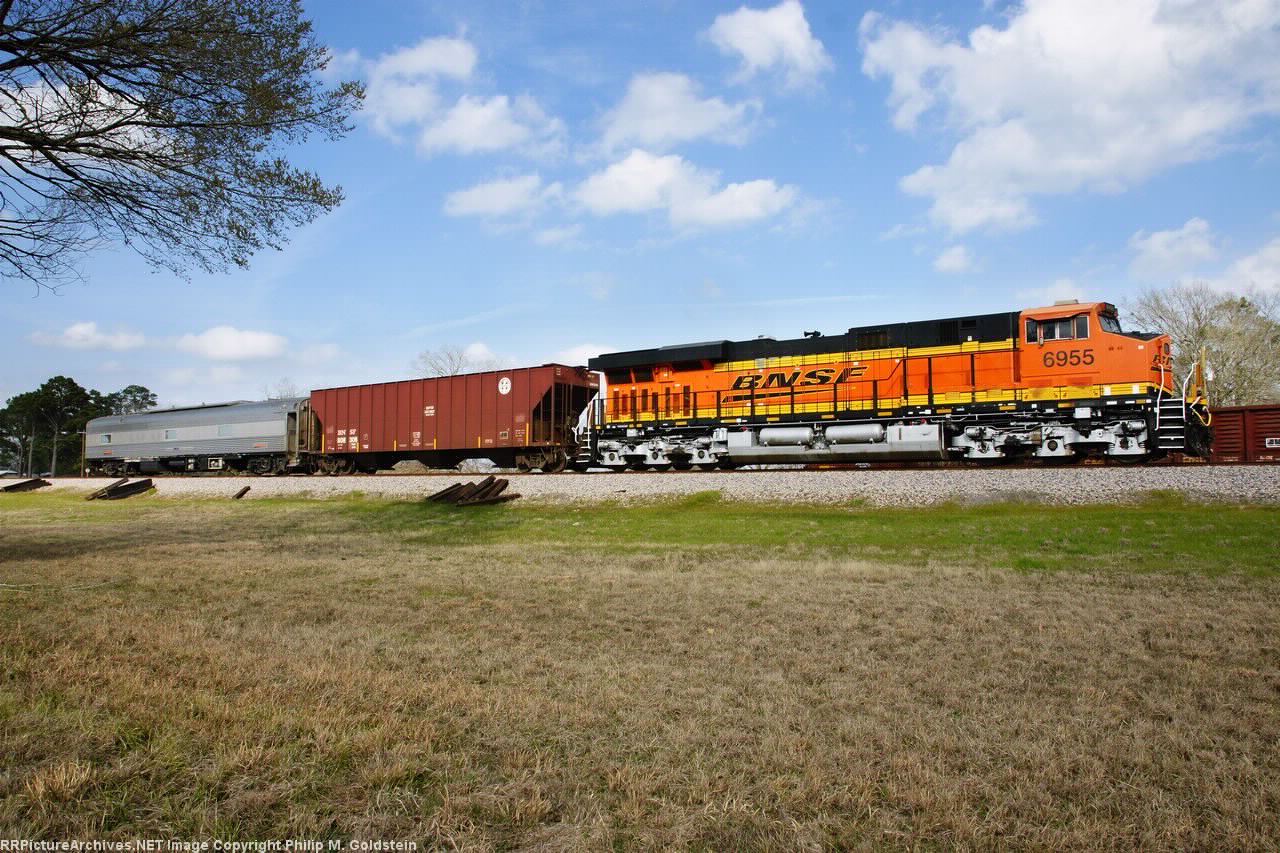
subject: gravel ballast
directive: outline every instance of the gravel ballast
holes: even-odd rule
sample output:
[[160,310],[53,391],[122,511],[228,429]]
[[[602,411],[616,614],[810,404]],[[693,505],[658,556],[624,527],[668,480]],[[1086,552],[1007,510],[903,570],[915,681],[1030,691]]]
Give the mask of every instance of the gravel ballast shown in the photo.
[[[812,471],[791,470],[696,473],[499,474],[510,479],[510,491],[523,495],[523,502],[558,503],[616,501],[626,503],[718,491],[727,499],[767,502],[812,503],[859,503],[874,507],[931,505],[950,502],[969,504],[1017,500],[1059,505],[1129,503],[1157,491],[1180,493],[1190,500],[1220,503],[1280,503],[1280,466],[1190,466],[1138,468],[1093,466],[1037,469],[894,470]],[[421,498],[457,481],[479,481],[485,474],[444,472],[421,476],[389,475],[350,477],[297,476],[277,477],[161,477],[154,480],[159,498],[229,498],[246,485],[251,487],[244,500],[292,496],[324,499],[358,492],[373,497],[410,500]],[[60,478],[48,491],[92,492],[114,481],[104,478]]]

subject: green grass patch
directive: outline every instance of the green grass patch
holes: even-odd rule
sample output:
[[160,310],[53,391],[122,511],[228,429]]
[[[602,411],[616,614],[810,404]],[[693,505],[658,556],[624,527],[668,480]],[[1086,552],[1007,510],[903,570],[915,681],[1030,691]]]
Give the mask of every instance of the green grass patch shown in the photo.
[[183,513],[207,535],[257,535],[287,549],[290,538],[377,535],[410,546],[443,547],[535,544],[631,553],[713,549],[739,556],[866,560],[881,563],[997,567],[1023,571],[1102,570],[1272,576],[1280,572],[1273,531],[1280,528],[1280,506],[1189,503],[1174,493],[1154,493],[1131,505],[1058,506],[1020,502],[888,509],[831,505],[759,504],[723,500],[719,492],[710,491],[673,499],[632,504],[548,505],[535,503],[464,508],[431,503],[383,500],[363,495],[337,499],[272,498],[238,503],[208,500],[144,500],[103,504],[61,495],[6,496],[3,511],[8,525],[59,523],[45,544],[53,548],[60,537],[76,538],[73,526],[109,524],[118,535],[122,525],[142,525]]

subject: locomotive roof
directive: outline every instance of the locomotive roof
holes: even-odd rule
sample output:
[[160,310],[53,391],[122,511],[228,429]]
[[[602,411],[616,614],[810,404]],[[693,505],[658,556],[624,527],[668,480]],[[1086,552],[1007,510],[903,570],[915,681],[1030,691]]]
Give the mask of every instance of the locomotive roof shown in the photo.
[[778,340],[766,337],[737,341],[724,340],[693,343],[605,354],[589,359],[588,366],[594,370],[607,370],[649,365],[708,360],[713,362],[852,351],[896,347],[927,347],[961,343],[966,341],[997,342],[1015,338],[1020,312],[1001,312],[903,323],[891,323],[854,327],[841,334]]

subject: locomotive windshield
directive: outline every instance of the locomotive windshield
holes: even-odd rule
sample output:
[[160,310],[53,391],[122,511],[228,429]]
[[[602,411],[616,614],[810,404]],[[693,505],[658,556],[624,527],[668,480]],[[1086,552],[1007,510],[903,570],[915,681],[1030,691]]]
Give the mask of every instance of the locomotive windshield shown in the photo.
[[1101,329],[1106,332],[1115,333],[1122,333],[1120,324],[1115,314],[1101,313],[1099,317]]

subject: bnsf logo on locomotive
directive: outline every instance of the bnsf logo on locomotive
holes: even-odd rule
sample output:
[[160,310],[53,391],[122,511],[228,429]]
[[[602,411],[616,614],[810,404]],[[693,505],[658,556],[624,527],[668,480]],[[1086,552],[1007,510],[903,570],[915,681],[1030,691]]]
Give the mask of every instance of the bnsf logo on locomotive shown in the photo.
[[776,387],[784,388],[816,386],[843,383],[863,375],[866,371],[866,366],[855,366],[842,369],[837,377],[835,368],[819,368],[804,372],[797,370],[790,372],[772,372],[765,374],[751,374],[737,377],[731,387],[734,390],[740,390],[760,388],[764,389]]

